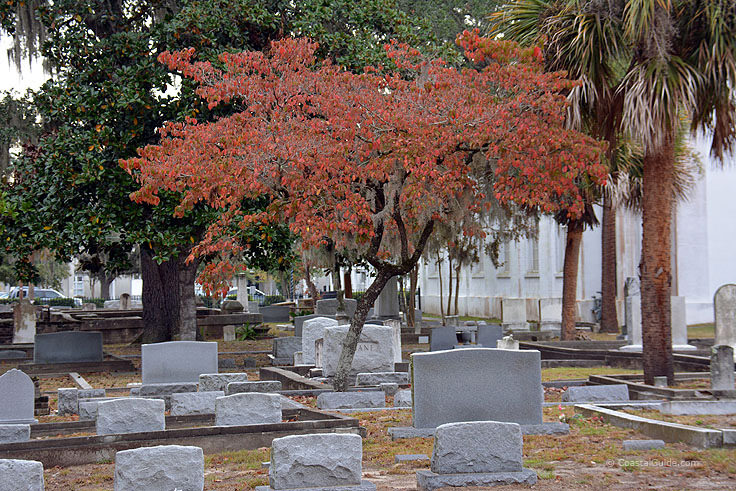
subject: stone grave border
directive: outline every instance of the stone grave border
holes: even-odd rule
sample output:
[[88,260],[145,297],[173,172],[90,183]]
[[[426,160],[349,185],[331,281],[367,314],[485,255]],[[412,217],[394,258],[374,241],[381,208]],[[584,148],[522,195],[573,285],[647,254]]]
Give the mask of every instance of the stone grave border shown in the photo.
[[103,372],[137,372],[132,361],[121,358],[103,351],[103,361],[99,362],[85,362],[63,363],[44,364],[26,363],[17,364],[17,368],[29,375],[47,375],[66,374],[72,372],[80,373]]
[[[619,375],[590,375],[588,379],[588,385],[608,385],[623,384],[627,385],[631,396],[636,399],[652,399],[652,395],[670,400],[684,400],[688,399],[709,400],[702,395],[711,393],[709,389],[678,389],[666,387],[660,387],[644,384],[642,375],[630,374],[621,374]],[[710,381],[710,376],[709,372],[681,372],[675,374],[675,379],[679,381],[704,379]]]
[[[0,444],[0,459],[20,459],[41,461],[45,468],[57,466],[63,467],[95,463],[105,459],[113,460],[117,451],[159,445],[188,445],[201,447],[208,454],[240,450],[249,450],[270,446],[272,439],[290,435],[317,433],[347,432],[365,436],[366,431],[355,418],[309,409],[283,409],[283,420],[297,420],[278,423],[235,426],[213,426],[167,429],[162,431],[109,435],[100,435],[63,438],[52,438],[16,443]],[[83,429],[74,426],[81,422],[51,423],[32,425],[32,436],[59,433],[63,425],[68,425],[67,431],[78,432]],[[182,424],[214,424],[214,415],[201,415],[193,417],[178,417],[177,421]]]

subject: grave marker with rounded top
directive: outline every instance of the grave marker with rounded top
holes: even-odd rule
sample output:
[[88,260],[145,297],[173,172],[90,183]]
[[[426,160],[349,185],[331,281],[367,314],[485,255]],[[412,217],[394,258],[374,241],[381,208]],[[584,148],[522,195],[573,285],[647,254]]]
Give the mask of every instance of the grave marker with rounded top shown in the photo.
[[725,284],[718,289],[714,296],[715,332],[715,340],[714,345],[726,345],[731,346],[734,350],[736,356],[736,284]]
[[304,321],[302,329],[302,359],[304,364],[315,364],[315,341],[324,337],[324,328],[338,325],[338,323],[335,319],[326,317],[317,317],[315,318]]
[[33,381],[28,375],[21,371],[13,368],[9,370],[0,376],[0,424],[29,424],[38,423],[34,417],[35,397],[35,387]]

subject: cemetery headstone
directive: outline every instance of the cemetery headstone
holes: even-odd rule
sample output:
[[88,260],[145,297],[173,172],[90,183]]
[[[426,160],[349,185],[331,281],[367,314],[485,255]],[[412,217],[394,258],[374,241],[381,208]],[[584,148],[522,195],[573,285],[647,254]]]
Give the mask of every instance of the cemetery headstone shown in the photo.
[[324,328],[338,325],[337,321],[334,319],[326,317],[318,317],[312,319],[306,320],[303,325],[302,336],[302,344],[303,362],[306,364],[315,364],[315,341],[324,337]]
[[374,373],[358,373],[356,377],[356,386],[376,386],[385,383],[394,383],[402,385],[405,385],[409,383],[409,376],[408,372],[378,372]]
[[[628,344],[620,348],[621,351],[639,352],[643,350],[642,337],[641,302],[641,297],[637,294],[625,298],[625,310],[627,330],[627,336]],[[689,351],[697,348],[687,343],[686,301],[685,297],[671,296],[671,314],[672,346],[674,351]]]
[[315,368],[320,369],[320,375],[318,375],[322,377],[321,372],[323,365],[323,358],[324,338],[320,338],[315,340],[315,345],[314,354],[315,352],[314,362]]
[[398,294],[398,277],[395,276],[388,280],[388,281],[376,300],[374,308],[374,316],[380,319],[400,319],[400,312]]
[[30,433],[31,429],[29,424],[0,424],[0,444],[22,442],[30,440]]
[[252,392],[248,393],[240,393],[217,398],[215,402],[215,426],[235,426],[257,424],[282,423],[282,415],[281,402],[279,394],[270,394]]
[[262,316],[262,322],[267,323],[290,322],[290,313],[291,307],[288,305],[271,305],[260,307],[259,311]]
[[221,304],[220,309],[223,314],[228,314],[239,313],[244,311],[244,306],[240,301],[236,300],[224,300]]
[[534,471],[523,468],[523,438],[519,424],[491,421],[444,424],[438,427],[435,433],[434,448],[431,463],[431,470],[422,470],[417,472],[417,482],[419,490],[432,490],[444,487],[490,486],[502,484],[523,484],[532,485],[536,483],[538,477]]
[[320,317],[324,317],[333,318],[328,315],[320,314],[307,314],[309,315],[298,316],[294,317],[294,325],[295,329],[294,332],[294,337],[302,337],[302,333],[304,322],[308,320],[314,319]]
[[35,335],[34,356],[34,363],[44,364],[87,362],[101,362],[103,358],[103,336],[101,332],[91,331],[68,331],[44,334]]
[[413,423],[415,428],[434,428],[445,423],[473,421],[492,421],[513,422],[521,424],[541,424],[543,395],[541,380],[541,356],[539,351],[533,350],[518,351],[480,348],[412,354]]
[[0,376],[0,424],[33,424],[38,422],[34,417],[35,393],[34,383],[28,375],[17,369],[11,369]]
[[[395,362],[393,328],[385,326],[364,325],[361,333],[351,368],[351,374],[366,372],[384,372],[393,371]],[[323,361],[322,359],[323,376],[330,377],[335,375],[344,340],[350,326],[327,327],[324,332]]]
[[385,395],[383,391],[351,391],[347,392],[324,392],[319,394],[317,398],[317,407],[321,409],[345,409],[368,408],[380,408],[385,407]]
[[247,373],[204,373],[199,375],[199,391],[225,391],[229,383],[236,382],[247,382],[249,379]]
[[206,391],[204,392],[181,393],[171,394],[171,406],[170,415],[177,416],[201,414],[215,414],[215,401],[218,397],[222,397],[226,394],[222,391]]
[[128,293],[124,293],[120,295],[120,307],[118,307],[122,310],[130,310],[131,306],[131,298],[129,294]]
[[[331,298],[329,299],[324,299],[316,301],[315,314],[321,316],[336,316],[337,312],[337,298]],[[351,320],[354,315],[357,305],[357,300],[346,298],[344,301],[346,314]]]
[[401,390],[394,395],[394,399],[393,403],[394,407],[412,407],[412,402],[411,389]]
[[235,326],[233,325],[226,325],[224,326],[223,327],[223,340],[226,341],[234,341],[236,338],[235,330]]
[[152,491],[202,491],[204,487],[204,464],[203,449],[194,446],[166,445],[162,446],[145,447],[117,452],[115,456],[115,466],[114,487],[115,491],[137,491],[141,490]]
[[273,345],[272,349],[273,357],[272,363],[275,365],[293,365],[294,353],[302,349],[302,338],[300,337],[289,336],[287,337],[277,338],[273,339]]
[[157,399],[129,398],[117,398],[112,400],[104,401],[97,404],[96,431],[98,435],[163,431],[165,427],[165,404],[163,400]]
[[82,311],[95,311],[97,308],[96,304],[94,303],[83,303],[82,306]]
[[394,319],[390,319],[385,321],[385,323],[379,324],[374,324],[369,322],[366,324],[377,325],[384,325],[393,328],[393,339],[394,361],[396,363],[400,363],[404,360],[402,358],[401,335],[401,321]]
[[629,401],[629,395],[628,386],[624,384],[616,384],[612,385],[573,386],[571,386],[562,395],[562,402],[622,402]]
[[539,298],[540,331],[551,330],[557,330],[561,329],[562,305],[562,298]]
[[252,392],[269,393],[278,392],[282,390],[282,383],[279,381],[249,381],[247,382],[232,382],[227,384],[226,389],[226,395],[230,395],[240,393]]
[[698,349],[695,346],[688,344],[686,297],[682,296],[671,296],[671,327],[672,347],[674,351],[690,351]]
[[625,321],[627,333],[627,345],[620,348],[623,351],[642,351],[642,332],[641,309],[641,298],[638,293],[625,298]]
[[70,415],[78,413],[78,389],[74,388],[60,388],[57,390],[58,412],[59,415]]
[[502,324],[505,330],[509,329],[514,330],[528,330],[526,300],[525,298],[504,298],[501,300],[502,312]]
[[26,299],[22,299],[13,306],[13,314],[14,326],[12,344],[33,343],[36,333],[36,316],[37,308]]
[[0,490],[6,491],[44,491],[44,482],[43,467],[42,463],[37,461],[10,459],[0,459]]
[[308,435],[297,435],[274,439],[272,443],[271,462],[269,469],[269,486],[256,487],[256,491],[272,491],[304,489],[336,490],[345,489],[352,491],[371,491],[376,489],[375,485],[362,479],[362,438],[357,434],[310,434]]
[[218,372],[218,344],[214,342],[184,341],[172,341],[152,344],[143,344],[141,348],[142,360],[142,384],[161,383],[190,382],[199,382],[199,375],[205,373],[209,374]]
[[440,351],[452,349],[457,343],[457,336],[454,327],[450,326],[434,328],[430,329],[430,351]]
[[476,337],[476,343],[482,347],[493,348],[497,348],[497,343],[503,336],[503,330],[500,324],[481,324],[483,325],[478,325]]
[[715,326],[715,345],[729,345],[736,351],[736,285],[732,284],[727,284],[720,287],[716,292],[714,296]]
[[712,390],[727,391],[732,391],[736,390],[734,376],[734,349],[728,345],[717,345],[712,348],[711,355],[710,369],[711,385]]

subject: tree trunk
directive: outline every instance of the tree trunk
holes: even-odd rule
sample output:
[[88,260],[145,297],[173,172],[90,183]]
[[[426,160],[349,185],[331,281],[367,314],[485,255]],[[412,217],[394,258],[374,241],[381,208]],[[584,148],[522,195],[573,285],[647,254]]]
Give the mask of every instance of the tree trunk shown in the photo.
[[453,288],[453,276],[452,257],[449,253],[448,256],[448,295],[446,312],[448,316],[452,315],[451,306],[452,306]]
[[345,298],[353,298],[352,285],[351,272],[352,268],[350,267],[345,270],[343,274],[344,294]]
[[567,227],[566,242],[563,271],[562,319],[561,330],[561,340],[574,340],[576,333],[575,325],[576,309],[576,301],[579,255],[580,248],[584,227],[582,222],[574,221],[569,223]]
[[409,328],[415,328],[415,333],[419,333],[421,328],[416,325],[415,307],[414,304],[418,280],[418,273],[419,265],[417,264],[411,271],[409,275],[409,297],[407,305],[407,324]]
[[338,291],[342,289],[341,286],[340,272],[340,268],[339,267],[335,266],[331,273],[332,274],[333,284],[333,289],[334,291]]
[[443,300],[443,296],[442,271],[442,261],[441,257],[440,252],[437,252],[438,259],[437,261],[439,284],[440,308],[441,322],[444,327],[446,325],[444,309]]
[[672,196],[674,165],[674,139],[671,133],[660,149],[646,153],[644,157],[642,208],[643,222],[642,252],[640,265],[643,355],[643,364],[645,383],[653,384],[655,376],[666,376],[670,384],[674,382],[673,360],[671,340],[671,223],[673,200]]
[[616,241],[616,212],[610,196],[606,195],[603,202],[602,223],[602,256],[601,299],[601,332],[618,333],[619,329],[616,306],[617,286],[617,267],[616,262],[617,258]]
[[406,313],[406,298],[404,288],[404,279],[402,274],[398,278],[398,290],[399,300],[398,298],[399,308],[400,312]]
[[394,275],[385,271],[378,271],[376,278],[366,291],[357,304],[355,313],[343,343],[343,347],[340,356],[333,383],[335,391],[348,391],[349,379],[352,362],[365,321],[369,310],[376,300],[387,283]]
[[305,264],[304,269],[305,280],[310,295],[315,303],[315,309],[316,307],[316,301],[320,299],[320,295],[315,285],[312,280],[309,266]]
[[174,339],[191,340],[196,339],[196,305],[194,291],[194,280],[196,276],[197,260],[187,265],[185,261],[189,251],[181,251],[178,257],[158,264],[153,258],[155,252],[145,246],[141,246],[141,272],[143,283],[142,295],[144,332],[142,338],[142,343],[151,343],[167,341]]
[[459,316],[458,308],[459,290],[461,266],[459,262],[456,267],[455,274],[455,287],[454,310],[454,314]]
[[[98,280],[100,284],[100,298],[106,300],[110,300],[110,288],[111,284],[115,279],[117,277],[113,276],[102,273],[98,275]],[[94,298],[94,294],[92,291],[92,295]]]

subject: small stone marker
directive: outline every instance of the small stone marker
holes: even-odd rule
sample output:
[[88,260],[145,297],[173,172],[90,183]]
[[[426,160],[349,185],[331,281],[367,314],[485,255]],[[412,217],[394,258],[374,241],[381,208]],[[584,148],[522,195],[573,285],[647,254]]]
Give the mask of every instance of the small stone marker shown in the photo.
[[482,324],[477,327],[476,342],[480,347],[493,348],[497,348],[497,343],[503,336],[503,330],[500,324]]
[[199,391],[225,391],[229,383],[238,382],[248,382],[248,373],[204,373],[199,376]]
[[667,377],[665,376],[658,376],[654,377],[654,386],[657,387],[666,387],[668,386]]
[[534,485],[538,479],[536,473],[523,467],[523,457],[522,453],[523,441],[521,429],[518,424],[490,421],[454,423],[439,426],[436,431],[431,466],[431,470],[417,471],[417,482],[419,490],[432,490],[444,487],[488,486],[516,483]]
[[67,331],[36,335],[34,345],[34,363],[39,364],[71,363],[84,362],[103,362],[103,336],[101,332],[89,331]]
[[562,402],[622,402],[629,401],[629,393],[627,385],[623,384],[615,384],[613,385],[598,385],[570,387],[562,394]]
[[227,384],[226,389],[226,395],[230,395],[240,393],[256,392],[265,393],[272,393],[282,391],[282,383],[279,381],[250,381],[248,382],[232,382]]
[[735,391],[734,368],[734,349],[728,345],[718,345],[711,348],[711,354],[710,373],[712,390]]
[[715,330],[715,340],[714,345],[729,345],[736,351],[736,284],[727,284],[720,287],[716,292],[714,296]]
[[430,459],[428,455],[422,454],[396,454],[395,457],[395,463],[411,462],[418,461],[429,461]]
[[14,325],[12,343],[16,344],[33,343],[36,333],[36,313],[38,309],[35,305],[31,304],[30,301],[24,298],[13,306],[13,315]]
[[226,394],[222,391],[207,391],[205,392],[179,393],[171,395],[171,406],[170,415],[175,416],[207,414],[215,414],[215,402],[218,397],[222,397]]
[[[372,373],[393,371],[395,362],[393,332],[393,328],[386,326],[365,325],[362,329],[351,367],[351,374],[368,372]],[[350,326],[343,326],[329,327],[324,330],[323,363],[322,362],[323,376],[330,377],[335,375],[344,340]]]
[[662,440],[624,440],[623,443],[623,450],[627,451],[638,450],[647,450],[660,449],[665,447],[665,442]]
[[690,351],[698,349],[694,346],[688,344],[687,323],[687,318],[686,297],[682,296],[671,296],[671,335],[672,347],[674,351]]
[[13,424],[9,425],[5,424],[0,424],[0,444],[9,443],[21,442],[30,440],[30,431],[31,433],[30,425],[26,424]]
[[527,322],[527,315],[526,298],[502,298],[501,302],[502,312],[502,324],[504,329],[521,330],[529,330]]
[[58,415],[69,415],[78,414],[78,389],[74,388],[60,388],[57,390],[58,410]]
[[203,449],[193,446],[167,445],[163,446],[145,447],[117,452],[115,456],[115,466],[114,491],[202,491],[204,487],[204,464]]
[[386,383],[393,383],[403,385],[409,384],[409,376],[408,372],[379,372],[377,373],[358,373],[356,377],[356,386],[374,386]]
[[412,401],[411,390],[401,390],[395,394],[393,402],[394,407],[412,407]]
[[129,398],[118,398],[114,400],[104,401],[97,404],[96,431],[98,435],[161,431],[165,430],[165,404],[163,400],[155,399]]
[[43,491],[44,487],[43,466],[41,462],[27,460],[5,459],[0,459],[0,490],[5,491]]
[[301,351],[296,351],[294,354],[294,364],[295,366],[304,364],[303,356],[303,352]]
[[376,391],[352,392],[324,392],[319,394],[317,398],[317,407],[321,409],[345,409],[368,408],[380,408],[385,407],[385,394],[381,391]]
[[142,360],[142,384],[188,382],[199,382],[199,374],[210,374],[218,372],[218,342],[178,341],[150,344],[143,344],[141,348]]
[[233,426],[278,423],[282,423],[282,408],[279,394],[252,393],[241,393],[217,398],[215,404],[215,426]]
[[304,364],[315,364],[315,341],[324,337],[324,328],[338,325],[337,321],[334,319],[326,317],[317,317],[304,321],[302,331],[302,346],[301,348]]
[[119,306],[120,310],[130,310],[131,306],[131,298],[130,294],[126,293],[124,293],[120,295],[119,300]]
[[17,369],[11,369],[0,376],[0,424],[29,424],[38,423],[34,417],[35,395],[35,387],[33,382],[29,376],[23,372]]
[[322,317],[330,318],[331,316],[326,315],[322,314],[309,314],[307,315],[294,317],[294,337],[302,337],[303,332],[303,328],[304,322],[315,318]]
[[362,438],[357,434],[309,434],[307,435],[297,435],[274,439],[272,443],[269,477],[270,486],[262,486],[255,489],[259,491],[274,491],[304,489],[334,490],[346,489],[353,491],[371,491],[376,489],[375,485],[362,479]]
[[235,326],[233,325],[226,325],[224,326],[223,327],[223,340],[226,341],[234,341],[236,338],[235,330]]
[[497,349],[512,350],[519,350],[519,342],[513,338],[513,334],[502,338],[497,341]]

